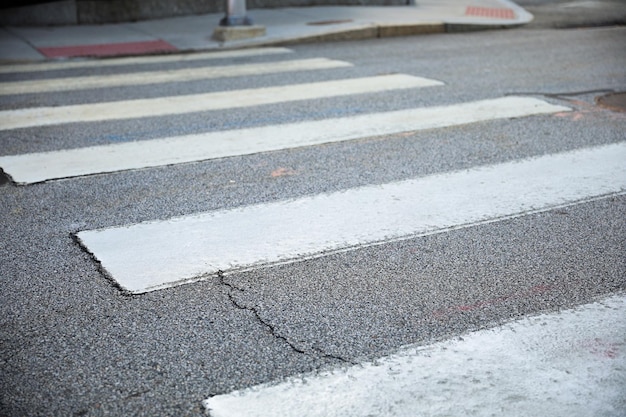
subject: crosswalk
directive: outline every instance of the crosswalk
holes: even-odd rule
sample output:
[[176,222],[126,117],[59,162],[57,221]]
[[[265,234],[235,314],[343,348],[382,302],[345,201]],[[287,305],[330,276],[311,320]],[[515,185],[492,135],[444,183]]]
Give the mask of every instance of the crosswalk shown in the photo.
[[623,395],[625,355],[617,355],[616,349],[624,340],[626,296],[614,296],[602,301],[559,313],[546,314],[515,322],[503,327],[471,333],[458,340],[449,340],[426,346],[406,346],[396,353],[377,361],[332,371],[313,373],[290,378],[279,383],[256,386],[207,399],[204,404],[212,417],[262,417],[271,416],[338,417],[442,415],[516,416],[545,415],[562,417],[596,415],[619,416],[623,410],[619,405]]
[[[115,228],[81,232],[77,234],[82,244],[95,254],[114,279],[125,289],[133,293],[141,293],[199,279],[211,274],[300,259],[336,251],[477,224],[562,206],[600,196],[618,193],[626,188],[626,145],[618,144],[485,167],[335,193],[202,214]],[[268,230],[272,232],[272,240],[267,239]]]
[[205,53],[182,54],[147,56],[131,57],[101,60],[85,61],[66,61],[48,62],[32,64],[20,64],[0,66],[0,74],[19,73],[35,73],[47,71],[58,71],[74,69],[83,69],[106,68],[134,65],[152,65],[166,63],[187,63],[197,61],[209,61],[221,59],[226,59],[247,58],[259,56],[291,54],[293,51],[287,48],[271,47],[265,48],[254,48],[239,50],[216,51]]
[[175,115],[198,112],[248,107],[271,104],[378,92],[441,85],[438,81],[400,74],[360,78],[317,82],[274,87],[265,87],[230,91],[166,97],[71,105],[65,106],[27,108],[0,112],[0,130],[56,125],[66,123],[80,123],[134,119],[148,117]]
[[[150,221],[76,232],[76,240],[102,265],[102,271],[126,293],[138,294],[178,286],[220,275],[325,256],[329,254],[508,219],[625,193],[626,189],[626,142],[622,142],[388,183],[302,197]],[[265,126],[185,134],[138,141],[0,156],[0,168],[18,186],[46,186],[47,182],[78,177],[160,167],[334,143],[408,132],[568,112],[570,108],[527,96],[505,96],[433,107],[416,106],[406,109],[315,120],[306,120]],[[36,128],[40,137],[47,127],[142,119],[157,116],[173,117],[195,113],[324,99],[358,98],[365,94],[446,89],[445,81],[407,74],[382,74],[313,82],[171,96],[41,107],[11,108],[0,111],[0,133],[25,132]],[[18,72],[27,74],[74,69],[88,70],[96,66],[144,65],[142,72],[0,82],[0,96],[40,94],[215,79],[295,72],[319,72],[354,68],[351,62],[325,58],[298,59],[293,52],[282,47],[231,52],[13,66],[0,68],[0,73]],[[268,62],[212,65],[210,60],[259,57],[282,58]],[[152,65],[173,62],[181,64],[206,60],[205,66],[164,71],[151,69]]]
[[144,72],[135,72],[130,74],[96,75],[77,77],[7,82],[0,84],[0,95],[39,93],[116,87],[127,86],[156,84],[168,82],[182,82],[213,79],[298,71],[309,71],[335,68],[348,67],[352,65],[342,61],[321,58],[291,60],[284,62],[276,62],[242,65],[230,65],[180,69],[160,72],[156,73],[152,71]]
[[[624,145],[614,145],[575,152],[446,174],[338,193],[193,215],[178,220],[160,219],[149,223],[77,233],[80,240],[124,290],[140,293],[200,280],[218,272],[227,272],[312,256],[512,216],[623,192],[626,178],[619,159],[624,157]],[[423,107],[361,115],[178,136],[46,152],[0,156],[0,167],[16,184],[24,185],[66,178],[171,165],[317,145],[399,133],[496,120],[566,112],[571,109],[531,97],[509,96],[436,107]],[[0,131],[60,125],[166,116],[295,101],[445,86],[443,81],[404,74],[382,75],[220,92],[45,107],[20,108],[0,111]],[[323,58],[297,59],[279,61],[124,74],[0,82],[0,94],[45,93],[60,91],[243,76],[292,71],[320,71],[353,66],[348,62]],[[182,62],[204,59],[265,56],[280,56],[292,52],[284,47],[210,54],[133,58],[102,61],[104,66]],[[16,66],[15,71],[31,72],[94,67],[94,61]],[[288,243],[264,247],[263,239],[267,230],[286,234],[281,239]],[[216,245],[224,234],[233,235],[232,230],[239,230],[229,246]],[[445,207],[465,207],[461,215]],[[178,243],[172,243],[172,235],[186,236]],[[190,230],[196,238],[189,244]],[[167,240],[167,249],[158,244]],[[430,196],[425,204],[422,195]]]
[[148,150],[142,142],[133,142],[49,152],[0,157],[0,164],[18,184],[42,182],[48,180],[102,173],[169,165],[292,148],[344,141],[366,137],[452,126],[483,121],[567,111],[566,107],[552,105],[540,100],[526,97],[506,97],[434,108],[420,108],[367,115],[338,118],[261,127],[164,138],[151,140]]

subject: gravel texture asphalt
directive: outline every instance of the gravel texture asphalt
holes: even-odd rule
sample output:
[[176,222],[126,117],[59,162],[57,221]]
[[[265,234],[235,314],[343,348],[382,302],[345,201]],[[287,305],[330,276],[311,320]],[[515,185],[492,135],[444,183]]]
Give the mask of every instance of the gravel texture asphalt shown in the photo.
[[[2,155],[78,147],[241,127],[257,126],[423,106],[441,105],[514,94],[530,95],[573,108],[571,113],[498,121],[175,166],[91,176],[20,187],[7,183],[0,185],[0,269],[2,278],[0,296],[0,415],[202,415],[201,401],[208,397],[295,374],[375,358],[408,343],[426,343],[527,315],[569,307],[626,289],[625,240],[626,197],[619,195],[539,214],[233,275],[137,296],[125,296],[101,274],[95,261],[74,242],[73,232],[334,191],[604,144],[624,141],[626,114],[595,106],[595,96],[626,89],[624,27],[580,30],[517,30],[296,46],[293,58],[326,57],[355,63],[353,68],[128,88],[0,97],[0,110],[216,91],[399,72],[437,79],[447,83],[441,87],[256,107],[242,111],[221,111],[108,123],[76,124],[0,132]],[[2,80],[79,75],[80,70],[2,76]],[[100,69],[104,73],[175,68],[176,64]],[[275,56],[228,60],[239,63],[292,58]],[[198,61],[183,66],[207,65]]]

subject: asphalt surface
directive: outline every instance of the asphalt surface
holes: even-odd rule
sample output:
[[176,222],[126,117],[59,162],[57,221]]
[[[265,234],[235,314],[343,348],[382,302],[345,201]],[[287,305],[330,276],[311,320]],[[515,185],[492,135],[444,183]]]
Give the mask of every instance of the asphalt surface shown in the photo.
[[[106,123],[76,124],[0,132],[0,150],[5,155],[156,138],[190,133],[292,122],[524,94],[574,108],[571,113],[499,121],[137,171],[98,175],[20,187],[5,182],[0,188],[0,238],[1,414],[6,416],[203,415],[202,401],[210,396],[304,372],[373,359],[409,343],[424,343],[444,339],[527,315],[579,305],[626,289],[626,196],[619,195],[543,213],[228,276],[137,296],[124,295],[102,275],[93,259],[75,243],[73,232],[336,191],[621,141],[626,130],[626,114],[596,106],[596,96],[626,90],[626,28],[603,28],[578,30],[514,30],[295,46],[292,56],[224,60],[229,63],[314,57],[341,59],[355,64],[353,68],[184,83],[0,98],[0,109],[154,97],[308,82],[397,72],[437,79],[447,83],[441,87],[183,115]],[[2,76],[2,80],[79,75],[80,70]],[[102,73],[168,69],[176,64],[97,69]],[[281,167],[286,175],[272,176]]]
[[555,28],[559,29],[568,28],[602,27],[624,25],[626,24],[626,1],[622,0],[579,0],[575,1],[567,0],[520,0],[515,2],[534,15],[534,19],[524,27],[528,29],[547,28]]

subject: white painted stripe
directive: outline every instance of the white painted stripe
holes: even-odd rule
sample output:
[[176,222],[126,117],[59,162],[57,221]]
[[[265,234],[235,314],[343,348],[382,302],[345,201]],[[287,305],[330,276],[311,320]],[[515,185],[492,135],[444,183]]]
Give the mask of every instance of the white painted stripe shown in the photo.
[[166,97],[54,107],[41,107],[4,111],[0,112],[0,130],[7,130],[19,128],[62,124],[63,123],[88,122],[129,119],[179,114],[280,103],[299,100],[316,99],[421,87],[444,85],[438,81],[401,74],[328,81],[283,86]]
[[262,385],[205,400],[204,404],[212,417],[279,417],[450,416],[468,415],[525,417],[532,416],[571,417],[596,416],[619,416],[624,412],[624,390],[626,386],[626,296],[620,294],[595,303],[565,311],[525,318],[494,329],[478,331],[456,339],[425,346],[410,346],[393,355],[352,367],[293,377],[281,383]]
[[0,157],[0,167],[19,184],[39,182],[52,179],[167,165],[313,145],[409,131],[451,126],[488,120],[569,111],[566,107],[552,105],[537,99],[525,97],[508,97],[439,107],[421,108],[299,123],[167,138],[155,140],[124,143],[67,150]]
[[193,68],[163,71],[156,71],[76,77],[47,79],[0,83],[0,95],[52,92],[127,86],[157,84],[171,82],[181,82],[253,75],[338,68],[353,66],[350,63],[322,58],[311,58],[313,59],[292,60],[277,62]]
[[369,186],[336,193],[204,213],[173,219],[77,233],[80,241],[101,263],[104,268],[121,287],[133,293],[141,293],[196,280],[219,271],[230,271],[294,260],[338,250],[440,231],[450,228],[512,216],[626,190],[626,142],[450,173],[441,174],[377,186]]
[[0,66],[0,73],[18,73],[62,70],[82,68],[95,68],[134,65],[153,64],[179,62],[186,62],[202,60],[224,59],[290,53],[294,51],[286,48],[252,48],[239,50],[196,53],[181,53],[165,55],[119,58],[111,58],[84,60],[63,61],[39,63],[11,65],[4,65]]

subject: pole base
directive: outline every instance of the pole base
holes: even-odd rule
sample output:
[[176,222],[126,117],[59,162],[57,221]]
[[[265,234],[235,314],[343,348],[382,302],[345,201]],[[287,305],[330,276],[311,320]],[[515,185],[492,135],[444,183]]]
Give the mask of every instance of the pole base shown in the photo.
[[247,16],[228,16],[228,15],[221,19],[219,25],[222,26],[232,27],[233,26],[249,26],[253,25],[253,21]]
[[257,37],[263,36],[266,34],[266,30],[265,26],[255,25],[250,25],[246,26],[220,26],[216,27],[213,33],[213,39],[214,39],[220,42],[226,42]]

